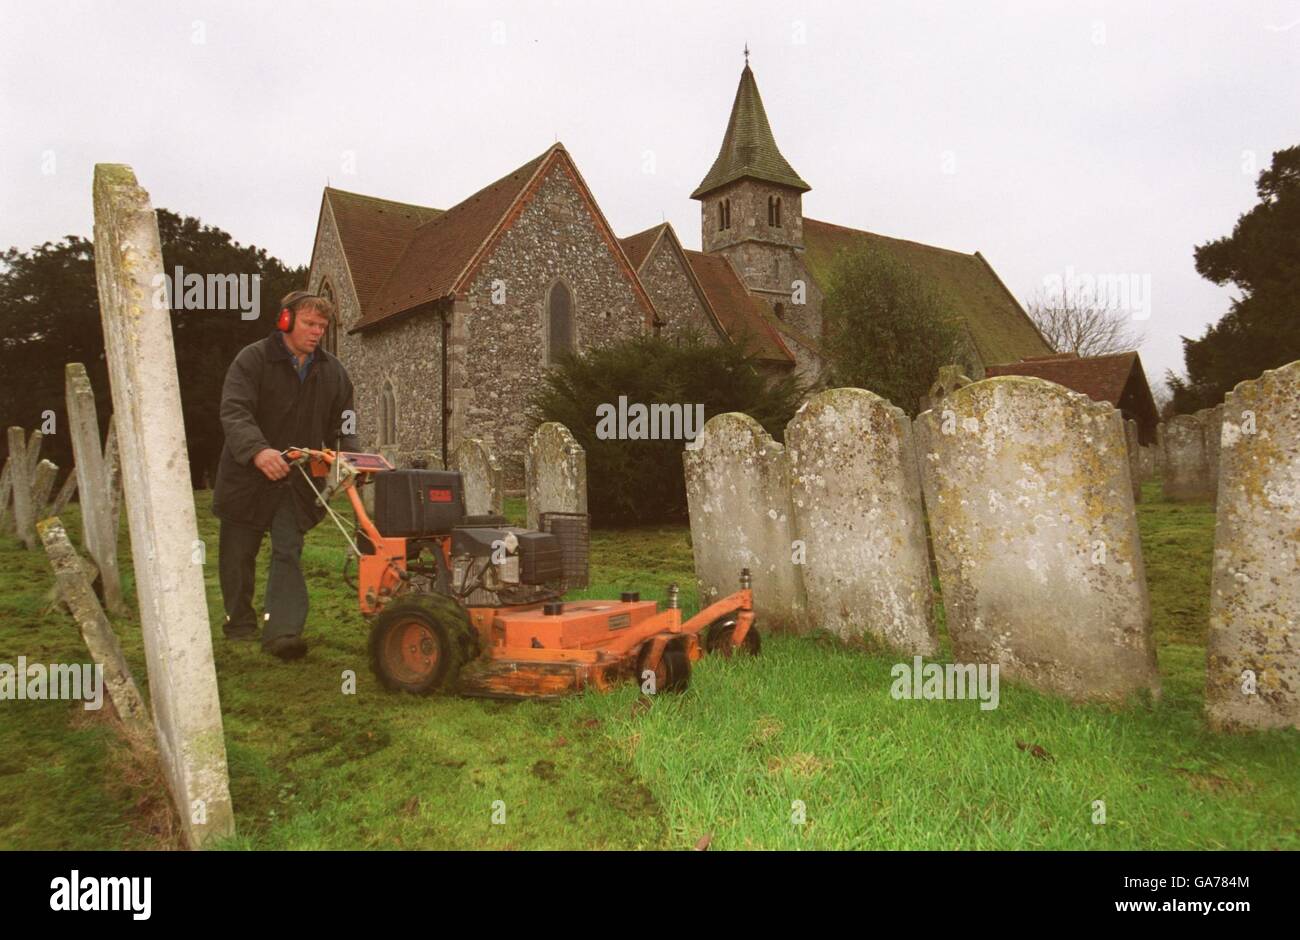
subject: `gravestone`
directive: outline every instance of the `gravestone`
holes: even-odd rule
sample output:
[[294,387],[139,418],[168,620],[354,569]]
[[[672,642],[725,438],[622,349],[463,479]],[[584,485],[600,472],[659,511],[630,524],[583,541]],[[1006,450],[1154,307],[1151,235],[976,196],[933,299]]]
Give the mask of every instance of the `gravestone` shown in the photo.
[[197,848],[234,831],[224,739],[196,517],[169,308],[151,301],[163,270],[157,222],[148,197],[127,165],[97,164],[94,176],[94,262],[121,464],[152,713],[161,761],[188,845]]
[[1140,461],[1139,431],[1135,419],[1125,419],[1123,423],[1126,443],[1126,455],[1134,503],[1141,501],[1141,493],[1142,471]]
[[1246,730],[1290,727],[1300,728],[1300,402],[1300,360],[1275,370],[1265,371],[1258,379],[1239,383],[1227,397],[1223,408],[1210,621],[1207,648],[1206,714],[1210,725],[1219,730]]
[[585,451],[565,426],[556,422],[545,422],[538,427],[529,440],[525,452],[525,471],[527,498],[527,528],[540,529],[540,513],[555,512],[587,514],[588,510]]
[[100,445],[100,429],[94,392],[83,363],[72,362],[65,366],[65,400],[82,516],[82,541],[87,553],[99,569],[105,605],[111,614],[122,615],[127,612],[122,592],[117,552],[117,527],[110,490],[109,474]]
[[1186,500],[1207,498],[1211,495],[1208,482],[1209,473],[1204,431],[1202,422],[1192,415],[1177,415],[1165,422],[1163,426],[1164,463],[1163,472],[1163,493],[1167,500]]
[[751,416],[732,412],[713,416],[683,455],[692,544],[701,608],[739,590],[741,569],[751,570],[757,626],[765,630],[798,629],[805,626],[802,584],[794,558],[794,524],[790,493],[790,477],[786,453]]
[[504,478],[503,471],[489,445],[479,439],[467,438],[451,454],[451,469],[462,473],[466,511],[468,515],[500,514],[504,513]]
[[933,619],[932,593],[917,463],[910,421],[902,410],[870,392],[855,388],[838,388],[822,392],[804,403],[785,429],[785,447],[789,462],[795,538],[803,545],[802,577],[810,626],[830,630],[843,639],[868,634],[907,654],[933,655],[939,648]]
[[989,378],[954,392],[943,411],[924,412],[930,451],[924,465],[924,485],[954,657],[959,663],[999,663],[1002,675],[1075,700],[1117,700],[1140,688],[1160,692],[1146,583],[1127,464],[1124,433],[1119,411],[1053,383],[1021,375]]
[[1224,405],[1222,403],[1212,408],[1208,408],[1197,412],[1196,416],[1202,425],[1205,444],[1207,484],[1211,498],[1217,497],[1218,480]]
[[[27,550],[34,550],[36,542],[36,535],[34,527],[34,508],[31,501],[32,469],[28,456],[27,438],[22,427],[8,427],[9,462],[14,518],[14,531]],[[36,436],[41,432],[33,432],[33,439],[40,440]]]

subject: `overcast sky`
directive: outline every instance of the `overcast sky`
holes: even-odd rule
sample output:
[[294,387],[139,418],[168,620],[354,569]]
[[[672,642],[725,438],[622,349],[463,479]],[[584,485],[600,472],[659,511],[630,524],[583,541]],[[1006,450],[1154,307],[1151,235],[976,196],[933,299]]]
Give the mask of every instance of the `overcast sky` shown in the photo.
[[1182,363],[1179,335],[1196,335],[1225,312],[1233,291],[1203,281],[1193,269],[1193,245],[1223,235],[1255,201],[1254,180],[1274,150],[1300,143],[1300,2],[846,3],[578,3],[26,2],[0,3],[0,249],[92,233],[91,182],[95,162],[130,163],[157,206],[197,217],[292,264],[308,263],[323,185],[444,209],[562,140],[620,237],[668,219],[688,247],[699,248],[699,204],[688,198],[716,156],[743,63],[745,42],[778,144],[812,190],[803,197],[806,216],[955,249],[982,252],[1023,303],[1055,275],[1123,275],[1150,286],[1150,316],[1141,353],[1152,382]]

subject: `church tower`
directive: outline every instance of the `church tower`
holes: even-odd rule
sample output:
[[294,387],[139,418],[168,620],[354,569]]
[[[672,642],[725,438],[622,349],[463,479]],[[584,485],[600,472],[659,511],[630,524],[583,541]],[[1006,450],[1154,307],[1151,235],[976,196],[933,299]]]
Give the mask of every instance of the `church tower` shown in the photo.
[[691,198],[701,200],[703,252],[725,254],[751,290],[775,305],[790,296],[792,279],[802,276],[803,227],[801,195],[812,188],[793,170],[776,145],[747,55],[719,155]]

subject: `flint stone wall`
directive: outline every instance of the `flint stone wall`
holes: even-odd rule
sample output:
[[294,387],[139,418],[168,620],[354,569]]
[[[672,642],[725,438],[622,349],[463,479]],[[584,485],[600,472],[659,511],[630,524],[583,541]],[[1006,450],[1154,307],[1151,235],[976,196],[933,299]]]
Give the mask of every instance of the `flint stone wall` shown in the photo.
[[1208,463],[1202,422],[1192,415],[1178,415],[1168,420],[1163,426],[1164,465],[1163,470],[1163,493],[1167,500],[1185,500],[1206,498],[1210,497]]
[[685,450],[683,456],[693,550],[701,608],[739,589],[741,568],[748,568],[752,575],[756,624],[765,629],[801,629],[805,624],[801,579],[793,562],[794,519],[790,497],[790,473],[785,449],[773,440],[751,416],[733,412],[716,415],[705,424],[693,447]]
[[1300,726],[1300,360],[1236,386],[1224,403],[1207,662],[1206,715],[1211,726],[1222,731]]
[[947,423],[934,409],[919,416],[928,424],[923,477],[950,635],[957,662],[998,663],[1003,675],[1072,699],[1119,699],[1138,688],[1160,692],[1145,576],[1126,461],[1124,433],[1119,412],[1055,384],[1028,376],[991,377],[956,391],[944,404],[955,413]]
[[870,392],[855,388],[839,388],[822,392],[803,404],[785,430],[796,538],[804,544],[805,560],[801,570],[809,625],[827,629],[844,639],[868,633],[909,654],[933,655],[939,648],[933,621],[931,585],[918,472],[910,422],[902,410]]

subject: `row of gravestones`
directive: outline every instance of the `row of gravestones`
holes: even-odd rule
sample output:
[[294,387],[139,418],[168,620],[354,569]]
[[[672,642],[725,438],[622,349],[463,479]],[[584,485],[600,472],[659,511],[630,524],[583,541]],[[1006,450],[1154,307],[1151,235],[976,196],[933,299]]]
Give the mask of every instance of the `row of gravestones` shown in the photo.
[[1204,409],[1193,414],[1175,416],[1160,425],[1159,432],[1163,462],[1163,491],[1166,498],[1172,500],[1217,499],[1222,432],[1226,402],[1215,407]]
[[[905,654],[933,655],[938,650],[926,533],[927,516],[953,654],[958,663],[997,663],[1005,676],[1074,700],[1118,700],[1138,689],[1161,692],[1125,430],[1119,411],[1051,382],[1009,375],[951,387],[915,420],[869,391],[847,388],[827,390],[806,402],[785,429],[784,447],[747,416],[735,413],[714,416],[684,459],[696,569],[703,604],[735,590],[742,567],[752,571],[758,619],[775,629],[827,629],[844,638],[868,633]],[[1206,699],[1207,718],[1218,729],[1300,726],[1300,428],[1300,361],[1239,385],[1221,408],[1221,439]]]

